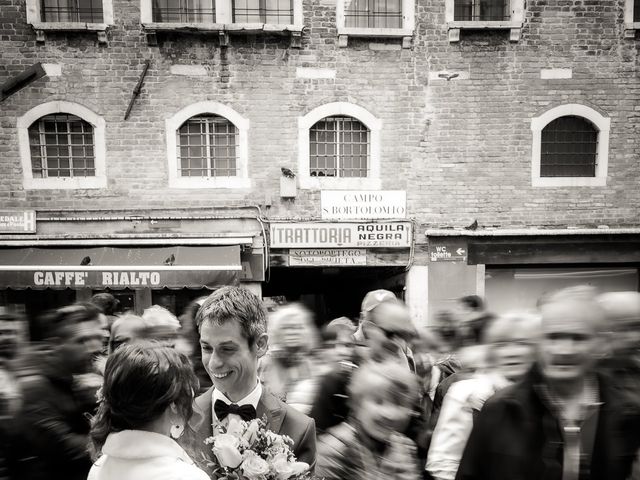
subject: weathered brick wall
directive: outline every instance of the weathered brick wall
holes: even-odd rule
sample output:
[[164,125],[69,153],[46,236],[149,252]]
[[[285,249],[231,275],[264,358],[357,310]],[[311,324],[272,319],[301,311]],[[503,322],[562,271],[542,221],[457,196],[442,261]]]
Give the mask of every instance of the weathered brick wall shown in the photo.
[[[42,78],[0,104],[0,203],[4,206],[43,208],[130,208],[134,210],[177,207],[209,208],[224,205],[263,204],[271,217],[308,218],[319,217],[320,192],[299,190],[294,202],[279,198],[280,166],[297,171],[297,119],[319,105],[344,100],[365,108],[383,121],[381,158],[383,189],[408,189],[409,212],[423,226],[462,226],[477,218],[481,226],[578,225],[605,224],[612,226],[637,224],[640,202],[638,164],[640,123],[638,117],[637,41],[622,38],[622,1],[538,0],[528,2],[525,25],[519,43],[509,43],[508,32],[462,33],[460,44],[448,43],[443,0],[417,0],[417,23],[413,49],[401,49],[399,40],[350,39],[348,48],[337,47],[334,1],[304,0],[305,30],[302,49],[289,48],[287,38],[232,35],[230,47],[221,49],[213,36],[160,34],[158,46],[148,46],[139,23],[139,2],[114,0],[115,27],[110,30],[108,46],[98,46],[94,34],[48,34],[45,45],[35,45],[35,35],[26,21],[24,0],[0,0],[0,83],[36,62],[61,64],[62,76]],[[106,118],[108,188],[103,190],[23,190],[15,120],[35,105],[54,100],[76,101]],[[207,100],[226,104],[250,120],[249,167],[253,190],[168,190],[164,120],[191,103]],[[531,188],[531,117],[563,103],[583,103],[611,117],[608,187]],[[128,121],[122,118],[146,58],[152,61],[144,86]],[[297,66],[336,70],[335,79],[296,79]],[[171,75],[170,68],[175,65],[205,65],[207,76],[192,77]],[[573,78],[564,80],[540,80],[541,68],[572,68]],[[459,72],[455,80],[429,79],[429,72]]]
[[[415,162],[419,189],[411,188],[419,219],[431,225],[460,227],[477,218],[481,226],[488,226],[637,225],[640,200],[635,186],[640,175],[638,132],[640,126],[638,113],[637,40],[623,38],[622,23],[623,2],[599,1],[528,0],[525,25],[519,43],[509,43],[507,32],[477,33],[463,31],[460,44],[448,44],[444,28],[429,31],[429,25],[421,28],[416,58],[419,70],[460,72],[459,77],[450,81],[434,80],[426,87],[428,130],[422,142],[424,155]],[[582,103],[611,118],[608,179],[606,187],[531,188],[531,118],[564,103]],[[572,79],[540,80],[540,70],[550,68],[572,68]],[[432,7],[419,8],[420,17],[432,11]],[[442,24],[442,11],[435,18]]]

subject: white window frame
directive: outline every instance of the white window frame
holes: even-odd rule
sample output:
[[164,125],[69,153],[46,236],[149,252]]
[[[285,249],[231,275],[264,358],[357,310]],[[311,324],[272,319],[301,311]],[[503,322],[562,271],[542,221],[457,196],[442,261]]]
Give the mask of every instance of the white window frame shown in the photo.
[[[346,102],[334,102],[317,107],[302,117],[298,117],[298,175],[300,188],[305,189],[360,189],[377,190],[381,189],[380,168],[380,139],[382,127],[382,121],[360,106]],[[370,130],[369,161],[369,177],[359,177],[339,178],[333,177],[311,177],[310,172],[310,153],[309,149],[310,137],[309,133],[311,127],[324,118],[339,115],[350,116],[361,122]]]
[[216,23],[185,23],[153,22],[152,0],[140,0],[141,16],[141,23],[147,29],[161,31],[188,29],[194,29],[204,31],[221,32],[226,31],[230,33],[238,31],[257,32],[283,32],[287,31],[296,32],[301,32],[304,26],[302,0],[293,0],[293,24],[274,24],[252,23],[233,23],[232,0],[215,0]]
[[[250,121],[228,106],[215,102],[206,101],[192,104],[182,109],[171,117],[165,120],[168,166],[169,188],[176,188],[191,189],[198,188],[243,189],[251,188],[251,181],[248,174],[248,133]],[[232,177],[185,177],[178,175],[179,160],[177,150],[177,132],[181,125],[189,119],[200,114],[213,114],[223,117],[232,123],[238,130],[237,168],[238,176]]]
[[[346,18],[345,14],[346,6],[348,0],[337,0],[336,11],[336,24],[339,37],[346,37],[350,36],[359,37],[412,37],[414,32],[415,24],[415,0],[402,0],[402,28],[375,28],[345,27]],[[341,46],[346,46],[346,42],[345,44]]]
[[[537,187],[549,187],[606,186],[607,175],[610,126],[610,118],[605,117],[595,110],[587,106],[579,104],[564,104],[551,109],[536,117],[531,119],[531,129],[533,134],[532,155],[532,168],[531,172],[532,186]],[[578,116],[590,121],[598,131],[598,136],[595,177],[540,177],[541,161],[541,143],[542,131],[551,121],[564,116]]]
[[[106,166],[105,128],[106,124],[105,120],[97,114],[85,107],[76,103],[64,101],[55,101],[36,106],[17,119],[17,126],[21,163],[23,171],[23,184],[25,189],[98,189],[107,187]],[[59,177],[33,178],[32,167],[29,135],[28,130],[30,126],[44,116],[59,113],[65,113],[74,115],[93,125],[94,147],[95,177]]]
[[[40,0],[26,0],[27,12],[27,23],[32,25],[37,32],[50,31],[94,31],[99,32],[99,41],[102,43],[106,42],[106,30],[108,26],[114,25],[113,8],[112,0],[102,0],[103,8],[103,22],[90,23],[86,22],[46,22],[42,20],[41,11]],[[43,36],[39,33],[39,40],[44,41]]]
[[625,0],[624,7],[624,34],[625,38],[634,39],[636,30],[640,29],[640,22],[634,22],[634,0]]
[[510,41],[515,42],[519,41],[524,20],[525,12],[525,0],[509,0],[511,16],[509,21],[456,21],[454,16],[455,10],[455,0],[445,0],[445,19],[449,35],[449,42],[459,42],[460,38],[460,30],[466,29],[473,30],[510,30]]

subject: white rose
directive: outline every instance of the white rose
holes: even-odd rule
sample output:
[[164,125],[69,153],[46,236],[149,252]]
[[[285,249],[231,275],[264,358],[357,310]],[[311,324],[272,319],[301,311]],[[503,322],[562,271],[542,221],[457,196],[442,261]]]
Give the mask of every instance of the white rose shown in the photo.
[[288,462],[286,454],[282,453],[277,455],[273,458],[272,465],[276,473],[279,480],[286,480],[294,476],[300,475],[309,469],[309,465],[303,462]]
[[220,434],[215,437],[213,447],[213,451],[221,465],[221,466],[229,468],[237,468],[242,462],[242,456],[238,450],[239,440],[236,436],[228,434]]
[[245,476],[250,480],[254,479],[258,479],[266,475],[269,471],[269,464],[253,452],[247,452],[246,458],[245,458],[240,467],[244,476]]

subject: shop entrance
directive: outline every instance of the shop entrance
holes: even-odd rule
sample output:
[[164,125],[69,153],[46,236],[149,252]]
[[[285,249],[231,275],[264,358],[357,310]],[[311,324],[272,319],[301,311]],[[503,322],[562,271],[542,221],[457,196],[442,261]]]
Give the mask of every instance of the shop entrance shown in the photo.
[[359,317],[361,301],[366,293],[371,290],[382,288],[393,291],[399,298],[404,298],[405,276],[406,272],[404,267],[362,267],[340,268],[302,268],[272,267],[270,280],[263,285],[263,297],[274,297],[279,301],[296,301],[302,303],[314,312],[317,324],[322,325],[335,318],[345,316],[355,320]]

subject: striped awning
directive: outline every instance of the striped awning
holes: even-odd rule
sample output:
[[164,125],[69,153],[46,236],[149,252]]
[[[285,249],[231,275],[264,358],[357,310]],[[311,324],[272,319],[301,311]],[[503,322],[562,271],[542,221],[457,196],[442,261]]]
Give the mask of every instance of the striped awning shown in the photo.
[[239,274],[242,269],[240,258],[240,246],[183,246],[130,248],[118,247],[74,248],[69,247],[53,248],[0,248],[0,288],[21,289],[25,288],[46,289],[112,288],[116,289],[129,288],[213,288],[218,286],[237,283]]

